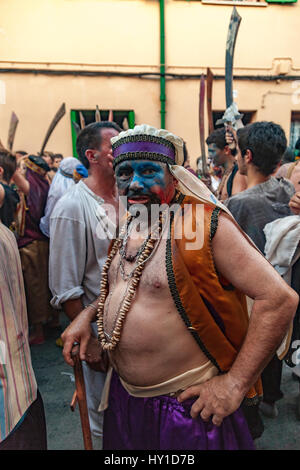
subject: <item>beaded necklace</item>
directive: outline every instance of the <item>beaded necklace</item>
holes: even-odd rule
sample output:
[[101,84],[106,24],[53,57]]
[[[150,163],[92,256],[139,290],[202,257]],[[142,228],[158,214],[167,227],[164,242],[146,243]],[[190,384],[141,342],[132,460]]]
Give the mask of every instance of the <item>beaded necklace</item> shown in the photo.
[[[108,293],[108,272],[114,257],[123,245],[123,239],[133,218],[131,215],[128,220],[124,225],[119,236],[114,243],[103,268],[100,289],[100,294],[98,306],[97,320],[98,332],[98,338],[101,343],[103,349],[111,351],[115,349],[120,340],[122,330],[125,319],[129,311],[144,269],[146,263],[150,258],[162,232],[163,220],[163,214],[160,213],[158,221],[143,244],[136,257],[136,265],[126,278],[128,282],[124,295],[120,303],[114,322],[111,334],[106,333],[104,329],[104,308]],[[118,269],[117,272],[115,282],[118,274]],[[111,299],[111,294],[109,300]],[[121,271],[121,262],[120,269]]]
[[122,241],[121,245],[119,249],[120,259],[119,265],[121,276],[124,281],[128,281],[128,280],[131,276],[135,268],[129,273],[127,274],[125,271],[125,260],[131,262],[135,261],[140,255],[143,251],[151,235],[151,231],[134,256],[127,256],[126,252],[127,250],[127,245],[129,236],[131,232],[132,226],[132,218],[128,218],[127,228],[125,237],[122,240]]
[[[158,221],[154,226],[146,240],[134,258],[136,259],[136,264],[133,270],[128,276],[128,283],[125,292],[115,316],[113,324],[113,329],[110,335],[104,330],[104,308],[109,291],[108,274],[112,261],[117,252],[124,246],[124,237],[128,236],[129,227],[133,218],[132,214],[128,217],[127,221],[123,226],[118,237],[114,242],[107,259],[103,267],[100,288],[100,292],[97,315],[98,338],[104,350],[112,351],[116,348],[120,340],[123,326],[125,319],[129,311],[142,275],[145,265],[154,254],[158,246],[163,233],[163,225],[167,215],[166,211],[160,212]],[[172,203],[176,204],[180,200],[181,193],[177,190]],[[109,303],[114,289],[112,288],[108,298]],[[118,273],[117,269],[114,287],[117,281]],[[125,245],[124,253],[127,251]]]

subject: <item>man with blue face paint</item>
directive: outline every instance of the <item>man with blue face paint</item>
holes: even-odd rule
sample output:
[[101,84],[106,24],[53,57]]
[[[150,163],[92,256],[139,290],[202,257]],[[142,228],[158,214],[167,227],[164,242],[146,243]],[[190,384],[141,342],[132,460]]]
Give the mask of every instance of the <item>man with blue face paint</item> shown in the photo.
[[174,180],[167,167],[164,163],[143,160],[141,161],[125,161],[120,163],[116,171],[116,178],[120,196],[127,196],[129,206],[133,204],[142,204],[150,209],[153,204],[169,204],[174,197],[175,193]]
[[230,197],[247,189],[247,177],[240,173],[235,157],[226,142],[226,131],[224,127],[213,131],[206,140],[209,156],[216,166],[222,166],[224,169],[224,173],[218,189],[217,196],[221,201],[224,201]]
[[[217,201],[207,188],[181,165],[183,161],[183,140],[164,130],[142,125],[122,133],[112,139],[114,166],[119,194],[125,199],[129,211],[116,239],[112,242],[107,260],[103,268],[100,295],[97,301],[78,316],[63,335],[65,360],[72,366],[71,352],[73,341],[80,342],[80,357],[85,359],[85,348],[90,336],[90,323],[95,317],[94,308],[98,309],[97,319],[99,338],[103,349],[108,352],[112,368],[107,376],[111,378],[109,396],[103,393],[101,407],[107,406],[104,422],[104,449],[183,450],[230,449],[253,449],[254,445],[242,408],[257,401],[262,393],[259,374],[284,336],[297,307],[297,296],[284,282],[238,227],[225,207]],[[133,233],[139,212],[146,212],[149,225],[141,223],[141,231]],[[199,232],[203,233],[203,244],[189,249],[189,245]],[[245,294],[254,299],[254,304],[249,322]],[[152,218],[153,207],[163,203],[164,210]],[[275,315],[277,329],[273,329]],[[180,227],[185,228],[178,237]],[[272,295],[269,287],[272,283]]]

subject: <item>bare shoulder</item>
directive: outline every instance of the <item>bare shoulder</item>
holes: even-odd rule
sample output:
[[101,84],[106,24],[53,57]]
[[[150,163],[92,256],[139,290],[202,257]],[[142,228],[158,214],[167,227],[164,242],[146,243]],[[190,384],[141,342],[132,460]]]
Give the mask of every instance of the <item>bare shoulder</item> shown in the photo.
[[233,219],[225,213],[221,213],[219,217],[218,226],[217,230],[212,242],[213,255],[217,271],[221,274],[235,287],[245,294],[252,298],[256,298],[265,295],[271,284],[274,289],[285,290],[285,284],[279,275],[261,253],[238,226]]
[[255,253],[257,252],[260,256],[262,256],[259,251],[251,242],[247,236],[233,219],[229,215],[222,211],[219,216],[217,230],[212,242],[213,246],[214,254],[218,253],[219,250],[224,251],[224,247],[230,248],[235,253],[248,248]]
[[293,163],[288,163],[283,165],[278,169],[278,170],[275,175],[276,178],[281,177],[286,178],[288,170]]

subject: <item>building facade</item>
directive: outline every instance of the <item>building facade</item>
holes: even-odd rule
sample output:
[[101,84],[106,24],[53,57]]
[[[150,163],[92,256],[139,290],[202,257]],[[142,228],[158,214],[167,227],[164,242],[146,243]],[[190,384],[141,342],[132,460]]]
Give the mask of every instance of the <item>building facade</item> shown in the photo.
[[[165,95],[165,127],[183,137],[187,144],[194,165],[200,151],[198,116],[199,100],[199,76],[210,68],[214,75],[212,105],[215,121],[225,109],[225,51],[228,28],[233,4],[242,18],[236,45],[234,63],[234,94],[239,110],[245,113],[246,120],[272,120],[282,125],[292,144],[300,134],[300,53],[299,49],[300,29],[300,7],[298,3],[268,3],[264,1],[160,0],[0,0],[0,139],[6,144],[11,113],[15,112],[19,119],[14,148],[34,153],[39,151],[50,122],[60,105],[65,102],[67,111],[48,142],[47,150],[73,155],[75,135],[72,120],[79,122],[79,111],[83,112],[86,122],[93,120],[96,104],[101,109],[101,119],[107,119],[109,110],[113,111],[114,119],[122,124],[125,116],[130,126],[144,122],[160,128],[161,122],[161,72],[164,65],[166,77]],[[161,26],[163,5],[165,32],[163,37]],[[161,61],[162,47],[165,53],[165,60]],[[207,115],[205,127],[208,134]]]

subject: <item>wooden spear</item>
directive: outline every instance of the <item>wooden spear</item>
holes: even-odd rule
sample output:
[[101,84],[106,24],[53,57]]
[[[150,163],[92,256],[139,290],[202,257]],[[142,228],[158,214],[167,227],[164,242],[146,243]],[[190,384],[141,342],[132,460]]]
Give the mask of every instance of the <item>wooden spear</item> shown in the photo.
[[12,151],[17,127],[19,120],[17,116],[14,112],[12,112],[11,117],[9,129],[8,138],[8,142],[7,146],[10,152],[11,151]]
[[202,171],[204,177],[207,173],[207,166],[206,161],[205,146],[204,113],[205,91],[205,79],[203,74],[202,73],[200,80],[199,106],[199,123],[200,145],[201,149],[202,167]]

